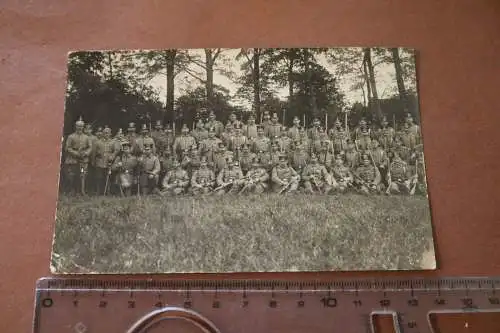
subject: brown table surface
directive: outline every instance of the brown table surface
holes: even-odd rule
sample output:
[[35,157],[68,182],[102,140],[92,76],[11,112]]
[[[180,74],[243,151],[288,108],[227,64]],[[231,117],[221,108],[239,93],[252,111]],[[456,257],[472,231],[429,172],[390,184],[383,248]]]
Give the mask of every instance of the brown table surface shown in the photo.
[[[29,332],[31,328],[34,285],[37,278],[49,275],[49,259],[53,227],[59,167],[59,155],[64,102],[66,54],[69,50],[87,49],[124,48],[320,46],[408,46],[419,50],[419,88],[424,139],[439,269],[431,272],[394,273],[323,273],[321,277],[398,275],[411,276],[500,275],[499,227],[500,213],[497,190],[500,185],[499,85],[500,69],[500,2],[496,0],[414,1],[365,0],[337,1],[276,0],[270,1],[159,1],[89,1],[24,1],[4,0],[0,5],[0,78],[1,82],[0,135],[1,150],[0,155],[0,258],[1,326],[12,332]],[[311,278],[311,274],[238,274],[234,277],[262,277]]]

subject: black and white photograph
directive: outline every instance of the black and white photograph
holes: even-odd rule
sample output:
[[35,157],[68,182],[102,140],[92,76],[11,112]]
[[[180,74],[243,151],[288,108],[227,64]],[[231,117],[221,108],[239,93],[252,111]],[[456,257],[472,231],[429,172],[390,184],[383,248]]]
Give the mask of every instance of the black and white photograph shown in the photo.
[[51,264],[51,272],[60,274],[91,273],[283,272],[290,271],[420,270],[436,268],[423,141],[419,101],[415,50],[406,48],[362,47],[339,47],[335,48],[223,48],[144,50],[97,50],[75,51],[68,54],[66,97],[63,113],[60,175]]

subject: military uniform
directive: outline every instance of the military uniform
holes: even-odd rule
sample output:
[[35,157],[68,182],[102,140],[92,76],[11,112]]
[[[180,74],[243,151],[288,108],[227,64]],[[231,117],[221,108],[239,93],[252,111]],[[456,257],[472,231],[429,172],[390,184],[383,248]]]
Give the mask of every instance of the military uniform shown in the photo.
[[390,163],[388,175],[389,179],[388,181],[389,187],[388,192],[395,194],[396,193],[409,193],[410,189],[410,180],[408,167],[406,162],[404,162],[397,154],[391,163]]
[[335,189],[342,193],[351,187],[352,187],[354,179],[352,174],[349,168],[343,164],[343,158],[340,154],[337,158],[335,166],[332,169],[332,175],[335,181],[334,188]]
[[239,192],[245,181],[243,178],[243,174],[241,169],[233,164],[233,166],[229,165],[225,168],[221,170],[217,177],[217,186],[218,184],[217,194],[221,194],[228,193],[236,194]]
[[370,128],[366,127],[361,127],[356,133],[356,141],[358,149],[362,150],[366,150],[370,147],[371,143],[371,132]]
[[329,170],[331,169],[331,168],[334,164],[334,156],[328,149],[328,148],[327,144],[324,144],[321,150],[317,155],[318,161],[318,163],[324,166]]
[[208,138],[208,131],[204,128],[202,123],[201,122],[191,133],[191,134],[194,138],[198,144],[204,140]]
[[[299,186],[300,177],[294,169],[286,164],[286,159],[283,165],[280,163],[273,168],[271,177],[272,183],[272,188],[273,192],[278,193],[285,193],[295,192]],[[280,157],[280,161],[284,161],[284,157]]]
[[240,193],[243,192],[254,193],[259,194],[264,192],[268,187],[268,183],[269,175],[266,169],[255,163],[248,172],[246,176],[247,180],[243,188]]
[[183,131],[182,135],[176,138],[173,145],[174,151],[179,157],[184,150],[188,149],[188,150],[194,145],[196,145],[196,141],[194,137],[190,135],[188,131],[186,131],[187,127],[183,129]]
[[378,140],[383,148],[386,150],[392,147],[394,142],[395,132],[393,128],[387,126],[383,126],[380,130],[379,128],[378,136]]
[[180,167],[178,163],[174,163],[175,168],[167,173],[163,181],[162,185],[163,189],[162,194],[167,195],[174,196],[179,195],[185,193],[189,184],[189,176],[187,171]]
[[359,152],[355,150],[353,146],[349,147],[348,145],[348,150],[345,152],[345,156],[346,164],[349,168],[354,169],[358,167],[360,162],[360,156]]
[[381,179],[380,173],[378,169],[370,163],[368,155],[363,158],[364,164],[358,167],[355,172],[357,177],[355,182],[358,186],[358,188],[362,193],[367,194],[374,192],[378,192],[383,189],[383,185],[380,183]]
[[243,146],[243,150],[239,153],[237,159],[242,170],[245,175],[250,169],[252,165],[252,162],[256,156],[257,155],[251,152],[250,151],[248,146]]
[[272,162],[271,153],[268,151],[260,151],[256,153],[256,158],[258,158],[260,162],[260,166],[265,169],[269,172],[272,170],[273,166]]
[[141,192],[143,195],[152,193],[156,191],[158,186],[159,176],[161,169],[159,158],[151,152],[146,149],[145,148],[144,155],[138,159],[139,177],[139,184]]
[[247,143],[247,139],[244,135],[243,137],[239,131],[235,136],[231,137],[229,147],[231,148],[228,148],[234,152],[236,152],[242,149],[243,148],[241,147]]
[[[67,139],[65,145],[65,152],[66,154],[64,163],[65,165],[67,179],[69,188],[71,192],[76,194],[78,192],[85,193],[85,180],[87,173],[89,158],[92,151],[92,143],[89,137],[83,133],[83,121],[79,120],[76,125],[77,129],[74,133],[70,134]],[[81,178],[81,181],[76,181]]]
[[258,135],[257,134],[258,125],[257,125],[254,123],[250,124],[248,124],[243,126],[242,130],[243,134],[247,139],[247,140],[252,141],[257,138]]
[[218,138],[214,136],[212,137],[208,136],[210,137],[206,139],[201,142],[200,147],[201,152],[202,156],[206,158],[209,165],[213,165],[214,161],[214,155],[222,141]]
[[115,183],[119,188],[122,196],[130,196],[132,193],[132,188],[134,184],[137,184],[137,175],[136,177],[138,163],[137,158],[130,153],[130,143],[126,142],[122,143],[122,147],[127,146],[127,152],[123,151],[119,154],[117,156],[112,166],[112,170],[116,175]]
[[292,143],[292,139],[289,137],[287,135],[286,131],[282,131],[282,133],[280,137],[277,140],[280,151],[285,152],[289,152],[291,143]]
[[121,148],[122,147],[118,146],[116,141],[110,137],[111,133],[110,129],[106,127],[104,130],[104,138],[97,140],[95,150],[95,185],[96,193],[102,195],[107,193],[106,183],[110,184],[109,183],[111,175],[111,167],[117,154],[120,152]]
[[304,169],[302,173],[302,178],[304,182],[304,187],[306,192],[310,193],[319,192],[324,194],[328,194],[332,190],[333,186],[332,187],[333,180],[331,176],[328,172],[325,166],[321,165],[317,163],[317,159],[314,155],[311,160],[311,164],[308,164]]
[[300,171],[306,166],[309,160],[309,155],[305,149],[301,146],[296,146],[292,153],[291,154],[290,160],[292,166],[295,170]]
[[295,125],[288,129],[288,134],[287,132],[288,137],[289,137],[294,141],[300,138],[300,126],[295,126]]
[[202,165],[199,169],[194,171],[191,180],[191,191],[193,195],[207,194],[211,192],[215,183],[215,174],[212,170],[207,167],[206,161],[202,161]]
[[330,130],[330,137],[332,141],[334,150],[335,152],[339,152],[344,150],[347,148],[347,144],[348,134],[345,130],[341,125],[338,126]]
[[221,122],[217,121],[214,117],[213,119],[209,119],[205,124],[205,128],[208,130],[213,129],[217,136],[219,136],[222,134],[224,127]]
[[233,153],[224,149],[222,150],[219,149],[214,155],[214,170],[215,172],[219,172],[227,167],[227,161],[233,159]]
[[270,140],[268,137],[264,136],[258,136],[253,142],[252,149],[254,152],[265,151],[269,151],[270,149]]

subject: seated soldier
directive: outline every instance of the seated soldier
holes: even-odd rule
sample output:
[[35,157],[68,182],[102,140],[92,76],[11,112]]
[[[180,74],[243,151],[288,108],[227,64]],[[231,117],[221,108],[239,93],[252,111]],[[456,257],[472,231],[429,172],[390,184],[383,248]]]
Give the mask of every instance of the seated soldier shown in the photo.
[[306,192],[312,194],[317,192],[323,194],[327,194],[333,189],[332,182],[332,178],[325,167],[318,163],[318,159],[316,155],[313,154],[311,157],[310,162],[304,169],[302,173],[302,178],[304,182],[304,187]]
[[347,190],[353,186],[353,176],[349,168],[344,165],[344,154],[338,154],[335,159],[335,164],[332,170],[333,178],[335,179],[336,183],[334,187],[338,192],[343,193]]
[[272,188],[273,192],[281,194],[282,193],[289,193],[296,192],[300,181],[300,177],[297,173],[292,167],[288,165],[288,162],[285,154],[279,154],[279,162],[272,170],[272,178],[271,176],[272,184]]
[[374,193],[378,193],[383,190],[383,184],[381,184],[381,178],[379,170],[373,165],[368,154],[364,153],[361,158],[361,165],[356,169],[355,174],[356,178],[355,183],[357,186],[359,191],[364,194]]
[[388,188],[386,192],[388,194],[408,194],[410,191],[410,185],[412,178],[409,172],[410,171],[406,162],[402,160],[398,153],[399,152],[394,152],[394,156],[389,166],[388,175],[387,173],[388,181]]
[[240,193],[254,193],[259,194],[264,192],[268,187],[267,182],[269,178],[269,175],[266,169],[262,167],[258,158],[253,158],[252,165],[245,178],[245,183]]
[[240,191],[241,188],[244,184],[243,174],[239,166],[239,162],[235,161],[229,160],[226,168],[222,169],[218,175],[217,179],[217,183],[218,187],[214,191],[219,195],[227,193],[236,194]]
[[246,174],[251,167],[252,166],[252,162],[255,157],[255,154],[250,151],[250,147],[248,144],[244,144],[241,148],[241,152],[237,155],[237,159],[244,174]]
[[176,159],[173,163],[173,170],[169,171],[166,175],[163,181],[163,189],[162,194],[164,195],[173,196],[180,195],[185,193],[188,185],[189,185],[189,177],[187,171],[184,170],[179,162]]
[[120,154],[116,158],[112,166],[112,170],[116,173],[116,182],[120,190],[120,194],[123,196],[130,196],[132,193],[132,185],[137,183],[136,174],[137,162],[137,158],[131,154],[131,146],[129,140],[123,140],[121,144],[122,149]]
[[139,178],[140,190],[142,195],[150,194],[159,190],[157,188],[159,179],[159,174],[161,170],[160,162],[157,156],[152,153],[152,145],[148,144],[144,144],[143,149],[143,155],[139,159],[139,170],[140,174]]
[[213,171],[208,168],[208,164],[206,159],[202,159],[200,163],[199,169],[194,171],[191,180],[191,193],[194,195],[207,194],[211,192],[215,183],[215,175]]

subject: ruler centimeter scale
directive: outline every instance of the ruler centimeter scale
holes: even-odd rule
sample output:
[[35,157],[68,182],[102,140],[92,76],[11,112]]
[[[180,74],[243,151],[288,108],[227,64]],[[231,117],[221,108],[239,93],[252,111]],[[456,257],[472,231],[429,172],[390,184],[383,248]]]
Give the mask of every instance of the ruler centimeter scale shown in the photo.
[[257,280],[113,280],[94,278],[44,278],[37,281],[35,308],[34,333],[70,332],[83,333],[104,332],[108,333],[173,332],[239,333],[302,332],[329,333],[333,332],[354,333],[375,332],[374,318],[378,316],[390,316],[393,321],[393,331],[397,333],[434,333],[431,323],[433,315],[451,313],[500,312],[500,282],[500,278],[456,278],[410,279],[406,278],[350,279],[329,281]]

